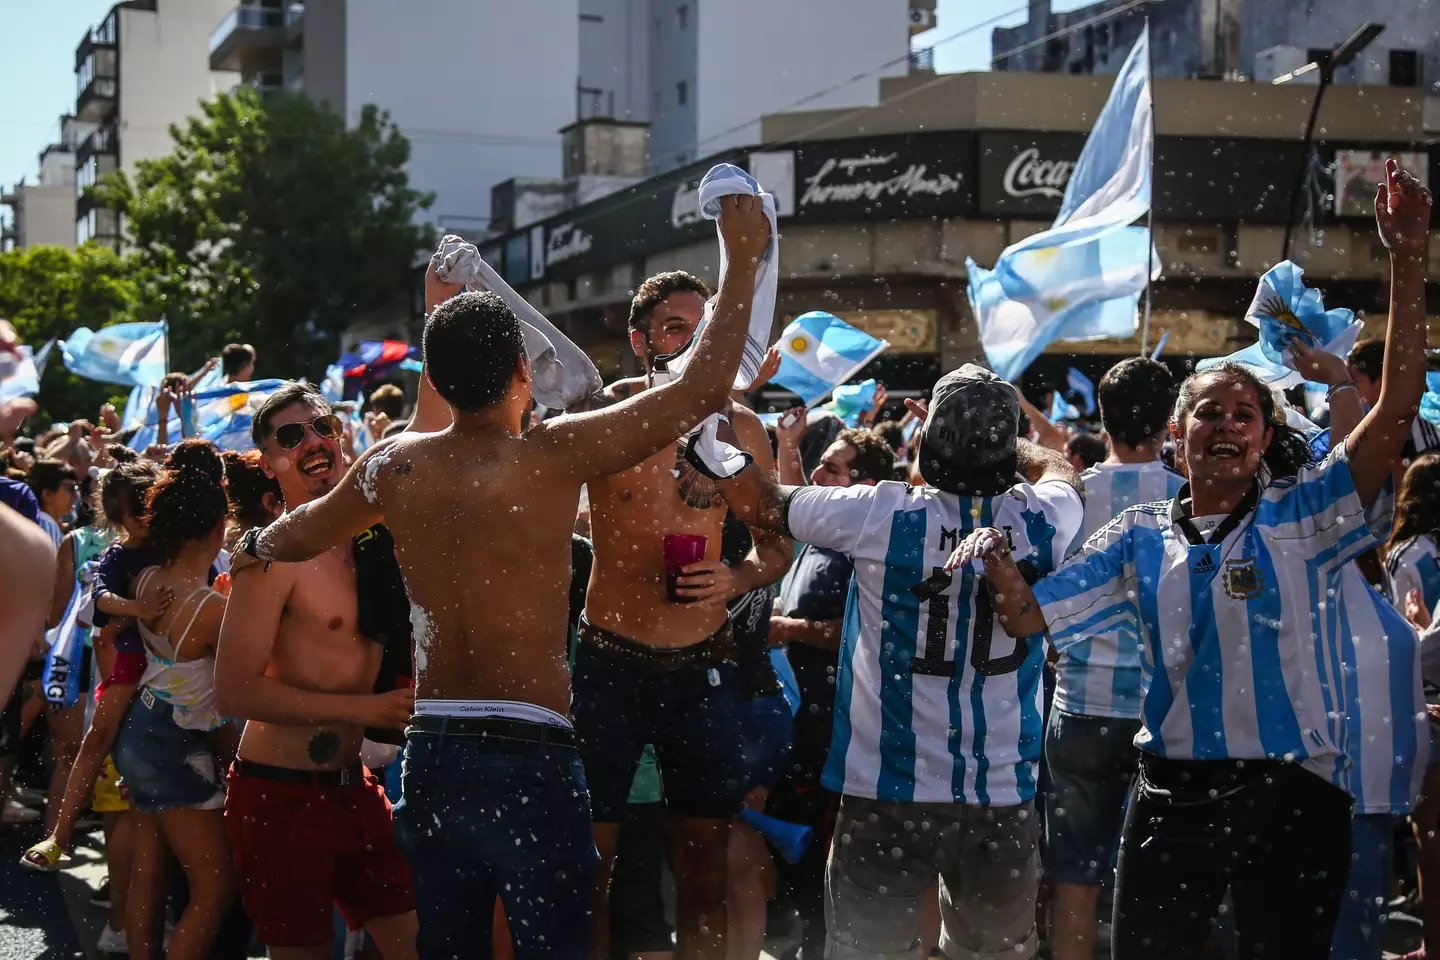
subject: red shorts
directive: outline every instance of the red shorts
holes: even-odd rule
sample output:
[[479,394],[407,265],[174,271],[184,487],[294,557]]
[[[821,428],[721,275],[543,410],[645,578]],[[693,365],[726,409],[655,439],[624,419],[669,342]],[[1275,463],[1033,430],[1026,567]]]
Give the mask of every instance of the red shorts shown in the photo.
[[310,947],[333,941],[333,907],[338,907],[352,931],[373,919],[407,913],[415,909],[410,867],[395,843],[391,807],[379,781],[367,772],[364,782],[345,786],[320,786],[241,776],[231,767],[225,816],[243,903],[261,941],[272,947]]
[[110,684],[137,685],[144,674],[148,661],[144,652],[121,652],[116,654],[116,659],[110,675],[97,684],[94,696],[97,705]]

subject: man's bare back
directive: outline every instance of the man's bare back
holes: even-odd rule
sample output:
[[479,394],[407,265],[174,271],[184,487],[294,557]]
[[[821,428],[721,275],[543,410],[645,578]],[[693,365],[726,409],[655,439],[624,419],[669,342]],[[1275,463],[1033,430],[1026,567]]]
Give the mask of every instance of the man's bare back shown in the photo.
[[[309,561],[297,564],[275,564],[266,572],[263,567],[243,570],[236,576],[259,579],[261,591],[282,593],[283,601],[266,676],[282,684],[304,690],[341,694],[370,694],[380,662],[381,646],[358,633],[356,583],[352,549],[349,541]],[[238,754],[242,759],[294,769],[338,769],[356,761],[365,730],[360,723],[277,724],[253,720],[246,724]]]
[[558,475],[534,439],[497,434],[477,438],[444,432],[433,434],[403,434],[396,437],[373,472],[372,491],[383,506],[412,601],[417,699],[520,701],[568,715],[570,694],[565,644],[567,609],[563,600],[570,576],[569,532],[578,506],[580,479]]

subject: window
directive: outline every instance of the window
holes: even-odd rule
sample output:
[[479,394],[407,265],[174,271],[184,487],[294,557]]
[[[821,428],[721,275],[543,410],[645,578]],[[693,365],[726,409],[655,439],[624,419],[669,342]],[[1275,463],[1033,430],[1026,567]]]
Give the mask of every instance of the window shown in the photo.
[[683,80],[676,83],[676,96],[678,105],[686,105],[688,101],[688,83]]
[[1389,50],[1389,84],[1398,87],[1415,87],[1420,85],[1418,53],[1414,50],[1397,50]]
[[688,22],[689,9],[688,4],[682,4],[677,7],[677,21],[678,29],[682,31],[687,30]]

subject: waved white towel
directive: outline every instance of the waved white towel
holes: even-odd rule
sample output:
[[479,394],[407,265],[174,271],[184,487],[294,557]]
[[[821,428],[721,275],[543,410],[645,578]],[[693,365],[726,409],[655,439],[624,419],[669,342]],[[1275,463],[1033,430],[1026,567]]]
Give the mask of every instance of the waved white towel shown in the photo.
[[[733,385],[736,390],[749,387],[758,375],[766,353],[774,316],[779,273],[778,236],[775,201],[748,173],[733,164],[723,163],[711,168],[699,184],[698,199],[702,215],[717,222],[717,238],[719,234],[720,199],[726,196],[747,195],[760,197],[771,228],[770,242],[757,270],[744,353]],[[687,458],[697,469],[723,480],[738,474],[752,460],[747,453],[716,437],[720,422],[727,422],[723,415],[715,414],[703,421],[689,436],[686,444]],[[651,378],[658,384],[678,377],[693,356],[700,333],[713,317],[717,299],[713,297],[707,302],[702,320],[690,342],[676,354],[656,359]],[[722,279],[727,268],[727,254],[722,240],[720,252],[720,274]]]
[[432,258],[439,278],[444,282],[465,284],[468,288],[492,291],[505,301],[520,321],[532,370],[533,385],[532,394],[536,403],[551,409],[565,409],[601,389],[603,382],[591,359],[532,305],[509,286],[505,281],[480,255],[475,246],[454,235],[446,235]]

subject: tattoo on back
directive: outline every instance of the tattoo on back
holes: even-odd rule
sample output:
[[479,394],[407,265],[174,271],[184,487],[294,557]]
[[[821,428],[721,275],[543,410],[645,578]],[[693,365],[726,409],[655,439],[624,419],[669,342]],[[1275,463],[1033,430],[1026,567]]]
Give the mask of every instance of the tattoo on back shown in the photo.
[[414,467],[414,462],[408,459],[397,464],[394,469],[394,473],[399,476],[406,476],[410,475]]
[[338,753],[340,745],[340,739],[336,731],[325,729],[315,734],[309,742],[307,750],[310,761],[317,765],[322,765],[332,762]]

